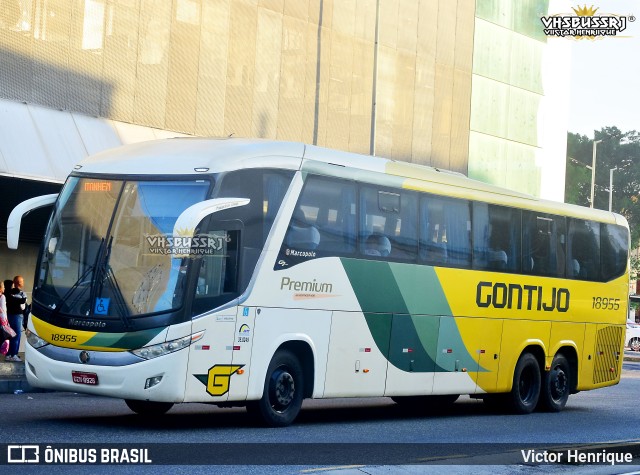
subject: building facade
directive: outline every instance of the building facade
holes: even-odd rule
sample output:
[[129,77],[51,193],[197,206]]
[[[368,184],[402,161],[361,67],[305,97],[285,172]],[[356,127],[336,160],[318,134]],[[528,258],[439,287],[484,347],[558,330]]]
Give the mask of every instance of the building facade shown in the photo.
[[[564,170],[566,123],[562,129],[562,113],[549,114],[549,104],[569,94],[563,90],[568,70],[557,67],[568,62],[568,49],[542,37],[539,17],[560,7],[549,0],[241,0],[0,0],[0,174],[25,192],[5,196],[0,220],[22,199],[58,188],[75,163],[87,155],[123,143],[176,135],[239,136],[298,141],[365,154],[373,154],[458,171],[478,179],[528,191],[537,196],[563,200]],[[36,244],[46,218],[23,224],[30,231],[17,254],[0,247],[0,270],[7,274],[24,273],[29,288]]]

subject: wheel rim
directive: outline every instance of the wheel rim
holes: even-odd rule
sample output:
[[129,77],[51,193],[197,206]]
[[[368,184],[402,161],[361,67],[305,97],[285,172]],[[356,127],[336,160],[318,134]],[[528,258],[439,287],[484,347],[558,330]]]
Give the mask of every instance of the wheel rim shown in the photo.
[[295,381],[293,377],[286,368],[279,368],[273,373],[269,387],[269,398],[272,408],[277,412],[284,412],[291,404],[295,397]]
[[533,369],[529,367],[527,367],[522,371],[519,383],[519,392],[520,398],[523,403],[528,404],[534,396],[535,387]]
[[559,365],[552,370],[551,379],[550,390],[551,396],[554,401],[561,401],[567,392],[568,388],[568,380],[567,375],[563,369]]
[[630,349],[634,351],[639,351],[640,349],[640,339],[636,338],[634,338],[633,340],[632,338],[630,345]]

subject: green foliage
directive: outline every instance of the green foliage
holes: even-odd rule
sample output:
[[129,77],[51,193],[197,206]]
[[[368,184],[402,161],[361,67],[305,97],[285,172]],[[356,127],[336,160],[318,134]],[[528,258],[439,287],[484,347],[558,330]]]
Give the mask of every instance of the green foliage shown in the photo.
[[640,278],[640,257],[636,254],[635,256],[632,251],[630,258],[630,276],[632,280],[636,280]]
[[567,161],[565,195],[566,202],[589,207],[589,201],[591,182],[591,170],[586,167],[592,164],[593,140],[603,140],[597,146],[596,170],[594,200],[594,208],[607,210],[609,201],[609,187],[610,169],[614,168],[613,183],[612,211],[622,214],[630,223],[632,247],[637,247],[640,237],[640,135],[637,131],[621,132],[617,127],[605,127],[595,133],[595,138],[591,139],[583,135],[569,133],[567,143]]

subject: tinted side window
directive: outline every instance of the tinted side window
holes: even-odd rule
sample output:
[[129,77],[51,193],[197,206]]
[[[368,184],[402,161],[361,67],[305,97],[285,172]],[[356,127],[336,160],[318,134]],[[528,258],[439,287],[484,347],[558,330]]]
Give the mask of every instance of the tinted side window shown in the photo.
[[250,198],[248,205],[217,213],[216,216],[220,219],[241,219],[247,231],[243,236],[244,246],[261,249],[265,242],[272,225],[292,178],[292,172],[287,171],[252,169],[247,169],[227,173],[221,179],[218,186],[214,191],[214,197],[219,198],[225,197],[242,198]]
[[233,208],[215,213],[215,220],[240,220],[243,226],[241,255],[239,272],[241,289],[246,288],[253,273],[263,247],[271,228],[276,214],[280,207],[293,175],[291,171],[275,170],[247,169],[227,173],[219,180],[213,196],[218,197],[249,198],[250,202],[245,206]]
[[600,280],[600,224],[595,222],[576,219],[569,219],[569,225],[567,249],[567,276],[573,278],[594,281]]
[[521,212],[516,209],[476,202],[473,206],[473,221],[474,239],[473,268],[481,269],[516,272],[520,270],[520,241],[521,233],[520,228]]
[[523,272],[528,274],[555,277],[564,277],[565,273],[566,253],[565,249],[566,244],[565,218],[547,214],[524,211],[523,216],[523,223],[522,244],[523,248],[522,261]]
[[415,260],[417,253],[417,198],[416,194],[399,190],[384,190],[371,186],[362,186],[360,192],[360,254],[372,257],[380,257],[399,261]]
[[285,239],[284,246],[294,250],[317,251],[319,256],[338,255],[348,255],[355,251],[356,237],[356,185],[352,182],[310,176],[305,184],[293,214]]
[[440,265],[454,267],[471,267],[471,226],[469,206],[469,201],[425,195],[420,198],[420,249],[419,253],[421,261],[434,265]]
[[629,235],[626,228],[611,224],[601,224],[601,275],[603,280],[607,281],[622,275],[626,270],[628,255],[629,239]]

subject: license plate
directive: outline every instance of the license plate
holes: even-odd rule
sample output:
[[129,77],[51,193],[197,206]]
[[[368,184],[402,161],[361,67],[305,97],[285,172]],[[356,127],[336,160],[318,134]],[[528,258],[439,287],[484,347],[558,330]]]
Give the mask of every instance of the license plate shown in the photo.
[[72,378],[73,382],[78,384],[93,385],[98,385],[98,377],[96,373],[81,372],[77,371],[72,371]]

